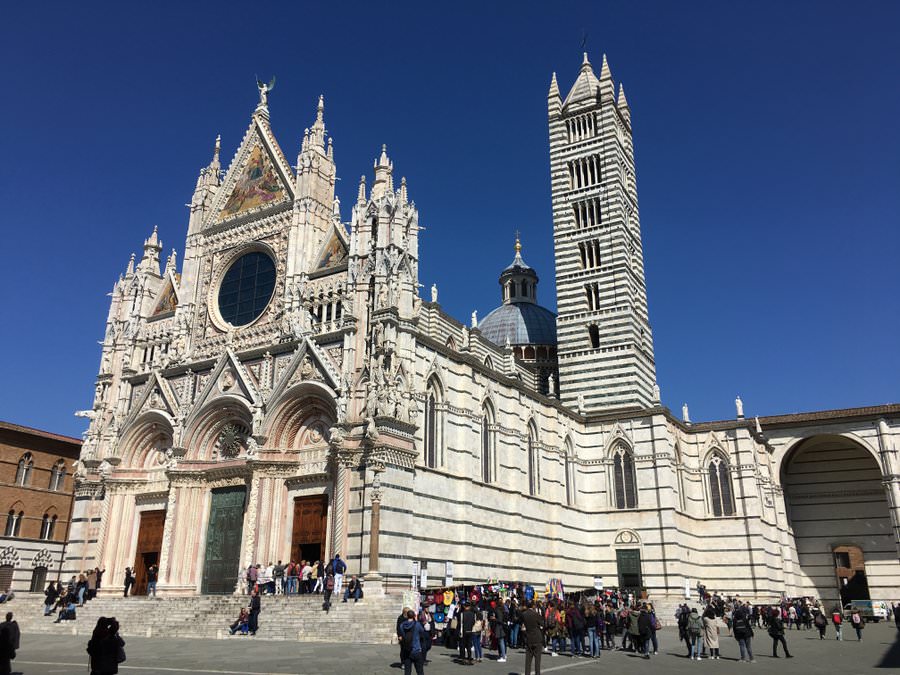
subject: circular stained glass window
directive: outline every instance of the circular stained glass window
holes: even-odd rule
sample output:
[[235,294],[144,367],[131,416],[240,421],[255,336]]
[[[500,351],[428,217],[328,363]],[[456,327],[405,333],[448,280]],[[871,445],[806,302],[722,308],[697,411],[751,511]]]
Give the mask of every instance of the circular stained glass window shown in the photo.
[[233,326],[243,326],[251,323],[261,315],[267,306],[273,294],[276,276],[274,262],[271,257],[262,252],[254,251],[241,256],[232,264],[222,279],[218,296],[218,306],[221,317]]

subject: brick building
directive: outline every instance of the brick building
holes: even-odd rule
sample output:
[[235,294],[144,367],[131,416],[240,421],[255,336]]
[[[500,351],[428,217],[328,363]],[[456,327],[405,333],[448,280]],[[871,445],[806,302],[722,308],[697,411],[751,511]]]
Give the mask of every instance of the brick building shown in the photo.
[[81,440],[0,421],[0,501],[3,535],[0,539],[0,590],[12,589],[19,592],[44,590],[47,580],[64,577],[75,572],[63,568],[63,558],[71,516],[74,485],[71,466],[80,454]]

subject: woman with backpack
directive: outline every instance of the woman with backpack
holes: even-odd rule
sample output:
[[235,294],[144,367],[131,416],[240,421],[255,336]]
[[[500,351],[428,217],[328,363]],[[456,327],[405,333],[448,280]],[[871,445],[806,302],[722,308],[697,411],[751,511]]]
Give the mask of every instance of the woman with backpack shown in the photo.
[[696,608],[692,608],[688,617],[686,629],[690,640],[691,649],[688,659],[701,660],[700,652],[701,636],[703,631],[701,619]]
[[865,620],[861,616],[857,610],[854,610],[851,615],[850,620],[851,620],[851,624],[855,630],[857,635],[858,641],[861,641],[862,637],[862,631],[865,627]]
[[842,614],[840,607],[836,606],[832,613],[832,622],[834,626],[836,633],[836,640],[842,641],[842,623],[843,619]]
[[753,630],[749,620],[750,615],[746,606],[738,602],[732,614],[732,633],[739,645],[740,651],[740,661],[754,663],[755,661],[751,647],[751,643],[753,635]]
[[813,620],[813,622],[818,630],[820,636],[820,640],[824,639],[827,626],[827,621],[824,614],[820,611],[817,611]]

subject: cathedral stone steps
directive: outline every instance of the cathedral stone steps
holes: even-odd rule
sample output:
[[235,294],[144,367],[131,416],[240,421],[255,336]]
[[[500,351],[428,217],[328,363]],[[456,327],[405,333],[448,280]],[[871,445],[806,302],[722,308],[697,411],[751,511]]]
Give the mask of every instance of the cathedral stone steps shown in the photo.
[[[114,616],[119,622],[122,636],[153,636],[244,639],[239,636],[229,637],[228,626],[235,621],[241,608],[249,603],[249,596],[199,596],[174,598],[120,597],[98,597],[77,610],[77,620],[55,624],[55,617],[43,617],[43,596],[38,594],[21,594],[9,607],[25,633],[71,634],[89,636],[100,616]],[[358,603],[334,601],[329,612],[322,611],[322,596],[263,596],[261,602],[260,629],[255,639],[293,640],[327,642],[388,643],[392,640],[401,602],[399,597],[363,598]]]

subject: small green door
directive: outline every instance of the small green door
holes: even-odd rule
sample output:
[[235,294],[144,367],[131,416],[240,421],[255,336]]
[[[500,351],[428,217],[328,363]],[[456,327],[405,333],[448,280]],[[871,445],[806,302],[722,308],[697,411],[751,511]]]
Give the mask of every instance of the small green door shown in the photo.
[[619,588],[623,590],[629,590],[634,591],[636,596],[642,587],[641,562],[640,549],[618,549],[616,552]]
[[202,592],[208,594],[225,594],[235,592],[239,570],[246,486],[238,486],[218,489],[212,491],[206,550],[202,586]]

